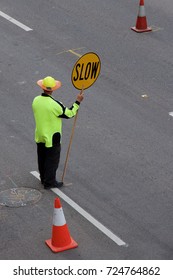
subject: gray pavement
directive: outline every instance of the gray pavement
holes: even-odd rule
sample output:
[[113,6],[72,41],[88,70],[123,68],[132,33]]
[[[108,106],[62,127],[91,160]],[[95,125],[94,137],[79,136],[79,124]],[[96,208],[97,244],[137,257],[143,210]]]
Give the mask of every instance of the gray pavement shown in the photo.
[[[97,1],[24,1],[2,0],[0,10],[33,29],[27,32],[0,16],[0,31],[1,35],[0,46],[0,115],[1,119],[0,140],[1,149],[0,156],[0,192],[13,188],[29,187],[39,190],[42,198],[37,202],[23,207],[12,207],[0,206],[0,259],[64,259],[118,259],[172,259],[173,243],[173,224],[172,220],[173,204],[173,176],[172,172],[173,158],[173,145],[172,140],[173,120],[169,113],[173,111],[172,86],[173,66],[172,46],[173,2],[166,0],[164,6],[161,0],[146,1],[145,6],[148,23],[153,27],[154,32],[138,34],[129,29],[135,25],[138,9],[138,1]],[[63,87],[53,95],[70,107],[78,93],[71,83],[71,71],[78,57],[69,49],[81,55],[92,50],[99,55],[102,63],[101,73],[96,83],[85,92],[85,98],[80,109],[65,180],[70,185],[63,188],[62,192],[125,242],[129,246],[119,246],[87,220],[62,198],[62,205],[71,234],[78,244],[78,248],[54,255],[45,244],[45,240],[51,237],[52,216],[55,193],[44,190],[39,181],[29,172],[37,171],[36,148],[34,141],[34,123],[31,107],[32,99],[41,92],[35,81],[49,74],[62,81]],[[61,177],[73,122],[64,120],[61,163],[56,177]]]

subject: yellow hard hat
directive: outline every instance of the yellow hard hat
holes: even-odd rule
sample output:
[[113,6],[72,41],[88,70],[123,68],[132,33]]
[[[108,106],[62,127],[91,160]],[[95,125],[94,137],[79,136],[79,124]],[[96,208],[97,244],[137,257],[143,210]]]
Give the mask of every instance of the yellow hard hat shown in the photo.
[[37,84],[43,89],[47,91],[53,91],[61,87],[61,82],[56,80],[52,77],[50,76],[48,76],[43,79],[37,81]]

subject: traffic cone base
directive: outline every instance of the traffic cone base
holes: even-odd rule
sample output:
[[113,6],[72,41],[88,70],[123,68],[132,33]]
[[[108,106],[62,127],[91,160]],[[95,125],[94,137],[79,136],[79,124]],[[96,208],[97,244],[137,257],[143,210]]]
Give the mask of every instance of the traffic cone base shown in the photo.
[[52,239],[46,240],[45,242],[51,250],[55,253],[61,252],[67,250],[72,249],[78,247],[78,245],[71,237],[71,241],[68,245],[61,247],[56,247],[52,245]]
[[138,33],[147,32],[153,31],[152,30],[152,28],[150,27],[144,28],[146,29],[138,29],[135,27],[131,27],[131,31],[132,30]]

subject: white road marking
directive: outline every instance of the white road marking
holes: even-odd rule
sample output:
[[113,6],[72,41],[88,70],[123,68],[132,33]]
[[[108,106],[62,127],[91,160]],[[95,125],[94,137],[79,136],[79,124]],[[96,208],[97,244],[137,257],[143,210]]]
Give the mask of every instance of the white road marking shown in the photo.
[[79,57],[83,56],[82,55],[75,52],[76,51],[70,50],[69,51],[69,52]]
[[[126,243],[111,231],[102,224],[87,212],[82,208],[66,195],[63,192],[56,188],[52,188],[51,190],[60,197],[66,202],[79,213],[91,223],[102,232],[119,246],[128,246],[127,243]],[[31,171],[30,173],[39,180],[40,180],[40,177],[38,172],[36,171]]]
[[79,54],[74,51],[76,50],[80,50],[85,48],[86,47],[82,47],[78,48],[69,50],[65,50],[56,54],[57,55],[58,55],[70,52],[71,53],[77,56],[81,57],[82,55]]
[[6,14],[1,11],[0,12],[0,16],[6,19],[14,24],[18,26],[26,31],[32,31],[32,29],[25,25],[13,18]]

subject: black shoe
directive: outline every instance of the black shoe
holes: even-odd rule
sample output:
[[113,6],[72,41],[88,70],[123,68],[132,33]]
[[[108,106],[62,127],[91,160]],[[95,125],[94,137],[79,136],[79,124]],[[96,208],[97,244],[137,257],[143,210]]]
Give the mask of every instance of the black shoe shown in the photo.
[[53,187],[54,188],[61,188],[63,186],[63,182],[59,182],[57,180]]
[[60,182],[56,181],[53,185],[49,186],[45,185],[44,186],[45,189],[58,188],[59,188],[63,186],[63,182]]

